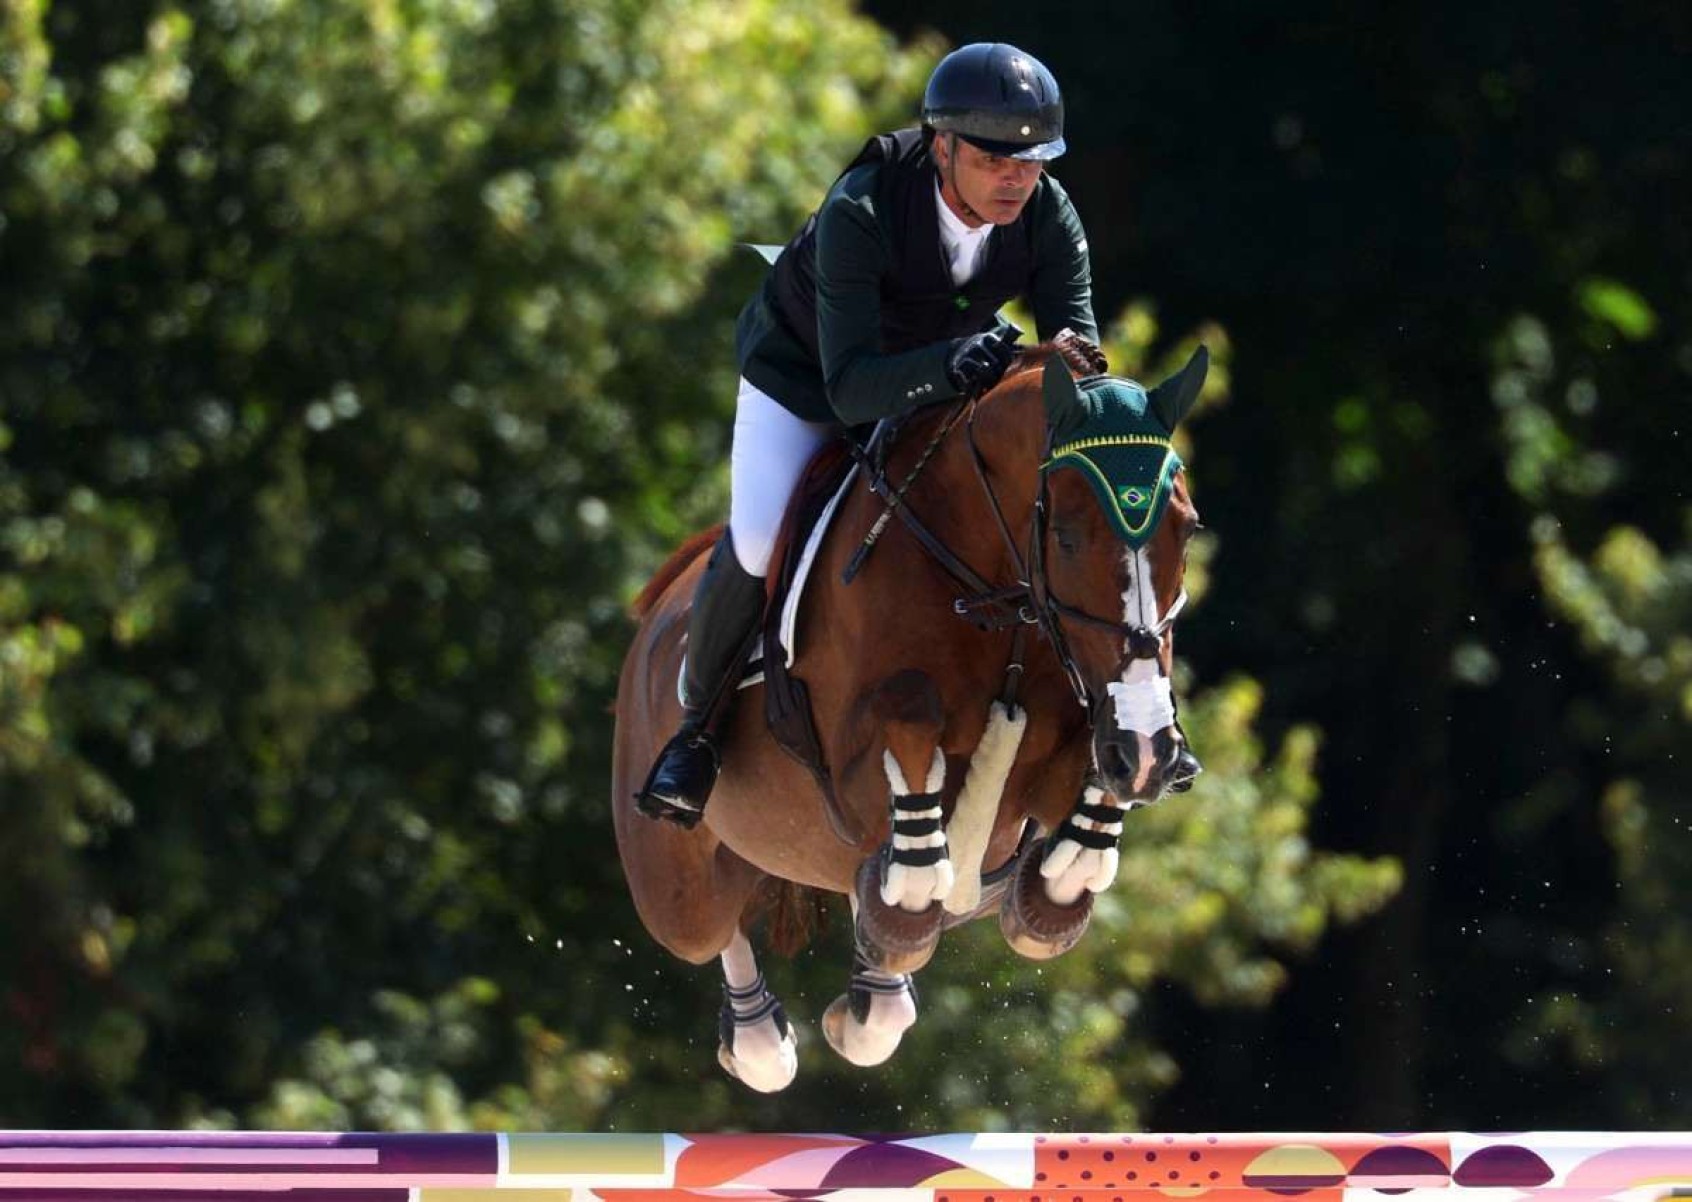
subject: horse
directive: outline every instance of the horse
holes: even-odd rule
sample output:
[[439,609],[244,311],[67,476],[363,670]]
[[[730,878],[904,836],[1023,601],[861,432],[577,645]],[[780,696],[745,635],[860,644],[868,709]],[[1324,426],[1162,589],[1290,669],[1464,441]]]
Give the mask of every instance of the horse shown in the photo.
[[[790,901],[806,889],[846,894],[852,906],[855,956],[846,991],[824,1010],[826,1042],[855,1065],[885,1062],[917,1017],[913,978],[949,925],[996,912],[1011,947],[1036,960],[1067,951],[1083,934],[1095,895],[1113,881],[1125,812],[1187,787],[1200,769],[1177,722],[1171,682],[1174,623],[1184,604],[1185,548],[1199,521],[1171,435],[1197,399],[1209,361],[1204,347],[1157,388],[1086,370],[1070,350],[1047,343],[1026,352],[987,394],[921,408],[892,436],[859,449],[860,476],[838,503],[802,596],[791,673],[806,689],[821,761],[807,766],[772,739],[764,709],[771,676],[745,687],[722,724],[722,771],[701,824],[691,830],[640,816],[633,799],[656,752],[681,715],[678,689],[689,600],[716,531],[704,531],[679,548],[632,605],[637,628],[623,664],[615,706],[613,824],[627,883],[643,926],[668,952],[695,965],[719,959],[726,983],[717,1059],[729,1074],[759,1092],[783,1089],[798,1071],[794,1028],[760,973],[748,932],[773,888]],[[765,665],[782,650],[766,642]]]

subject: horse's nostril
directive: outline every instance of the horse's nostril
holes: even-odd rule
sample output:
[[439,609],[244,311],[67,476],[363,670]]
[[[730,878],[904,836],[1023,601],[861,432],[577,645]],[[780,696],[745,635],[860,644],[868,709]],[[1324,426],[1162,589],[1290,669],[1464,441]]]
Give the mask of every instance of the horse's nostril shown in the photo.
[[1196,778],[1203,770],[1202,764],[1184,742],[1179,744],[1168,771],[1169,789],[1173,792],[1186,792],[1191,788]]
[[1137,769],[1137,757],[1132,746],[1114,740],[1104,744],[1099,757],[1101,767],[1108,778],[1132,779]]

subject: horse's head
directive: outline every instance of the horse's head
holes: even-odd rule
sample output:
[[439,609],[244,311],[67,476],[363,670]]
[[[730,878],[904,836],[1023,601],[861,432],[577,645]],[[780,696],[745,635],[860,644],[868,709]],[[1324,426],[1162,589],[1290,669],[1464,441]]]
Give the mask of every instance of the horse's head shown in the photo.
[[1188,787],[1201,768],[1177,726],[1171,680],[1173,623],[1185,602],[1185,551],[1198,519],[1172,439],[1174,429],[1196,401],[1208,367],[1208,353],[1202,346],[1180,372],[1148,392],[1134,381],[1101,375],[1077,382],[1059,356],[1049,359],[1042,379],[1051,449],[1042,466],[1031,575],[1043,623],[1092,718],[1094,763],[1103,786],[1121,801],[1147,801]]

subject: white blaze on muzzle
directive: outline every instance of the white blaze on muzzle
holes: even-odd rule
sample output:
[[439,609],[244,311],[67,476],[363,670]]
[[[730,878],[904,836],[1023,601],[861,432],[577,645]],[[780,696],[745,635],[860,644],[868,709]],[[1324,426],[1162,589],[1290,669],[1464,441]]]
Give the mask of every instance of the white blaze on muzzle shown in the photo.
[[[1154,659],[1132,659],[1122,679],[1108,684],[1107,691],[1113,702],[1115,723],[1122,732],[1151,736],[1173,725],[1176,719],[1171,682],[1162,674],[1160,660]],[[1123,594],[1125,621],[1158,634],[1160,641],[1180,606],[1179,600],[1167,616],[1158,613],[1148,548],[1128,551],[1131,585]]]

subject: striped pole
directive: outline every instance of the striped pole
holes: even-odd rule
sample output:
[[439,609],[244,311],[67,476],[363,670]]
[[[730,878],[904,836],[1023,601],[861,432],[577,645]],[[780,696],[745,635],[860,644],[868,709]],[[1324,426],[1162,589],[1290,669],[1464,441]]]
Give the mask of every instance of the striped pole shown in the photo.
[[0,1201],[70,1199],[84,1202],[553,1202],[677,1202],[684,1198],[848,1202],[1145,1202],[1156,1198],[1328,1202],[1378,1202],[1409,1193],[1419,1202],[1482,1191],[1468,1202],[1513,1202],[1554,1193],[1558,1202],[1692,1197],[1692,1133],[1547,1132],[1514,1134],[956,1134],[871,1138],[824,1134],[393,1134],[249,1132],[18,1132],[0,1132]]

